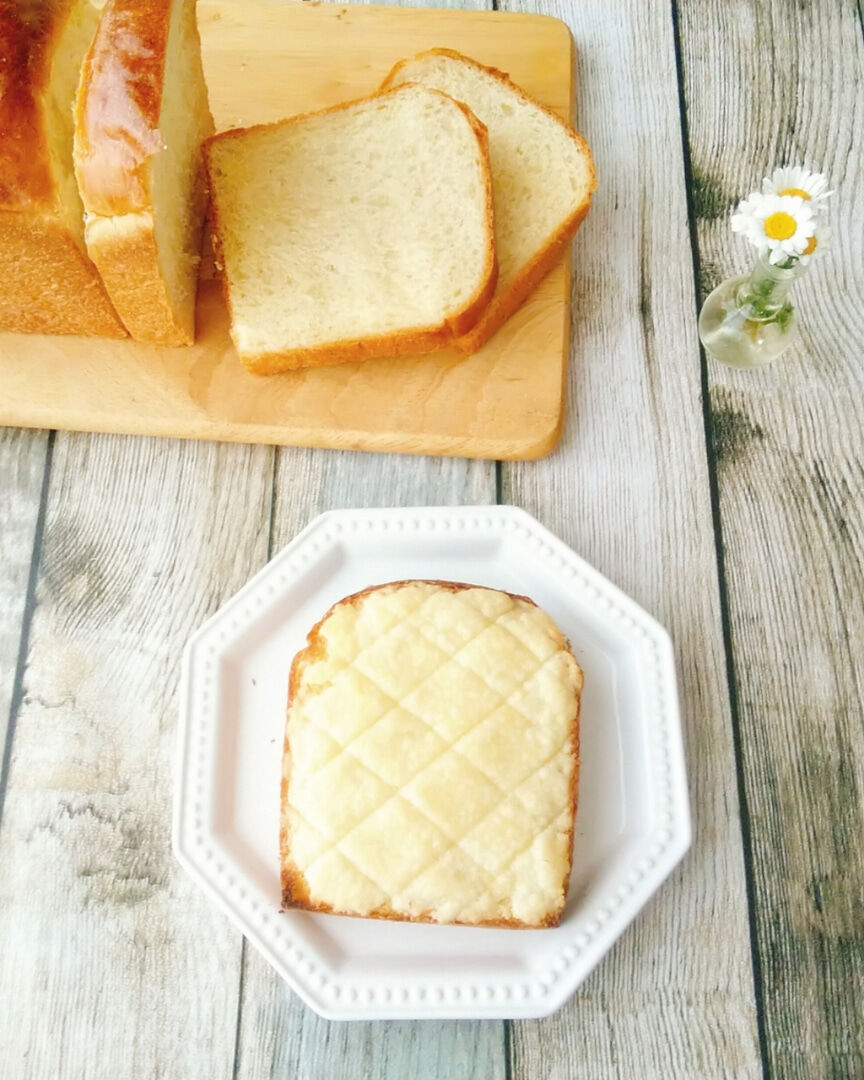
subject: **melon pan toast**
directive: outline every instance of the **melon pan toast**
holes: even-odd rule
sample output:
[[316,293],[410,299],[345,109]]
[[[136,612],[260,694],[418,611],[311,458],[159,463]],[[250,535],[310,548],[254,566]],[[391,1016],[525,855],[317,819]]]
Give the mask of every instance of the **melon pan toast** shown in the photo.
[[578,776],[578,720],[582,673],[553,621],[529,600],[495,590],[453,583],[414,581],[374,587],[341,601],[314,627],[292,666],[284,755],[281,827],[283,903],[312,910],[379,918],[508,927],[556,926],[563,911],[569,874]]

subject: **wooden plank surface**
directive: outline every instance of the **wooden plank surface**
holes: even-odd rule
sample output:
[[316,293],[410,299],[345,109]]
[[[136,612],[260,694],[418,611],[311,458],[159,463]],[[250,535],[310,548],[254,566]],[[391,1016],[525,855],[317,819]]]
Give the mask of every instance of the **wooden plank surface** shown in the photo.
[[[507,1070],[505,1023],[488,1021],[464,1022],[335,1023],[321,1019],[294,997],[254,950],[245,949],[235,1076],[252,1080],[281,1077],[297,1080],[460,1080],[503,1080]],[[278,451],[273,522],[273,551],[278,550],[316,513],[333,508],[361,506],[486,504],[496,502],[496,470],[493,464],[445,459],[417,460],[285,449]],[[484,0],[473,0],[472,7],[483,8]]]
[[[245,948],[234,1074],[240,1080],[279,1078],[294,1080],[449,1080],[503,1080],[507,1070],[505,1023],[484,1021],[460,1022],[338,1023],[319,1018],[289,992],[267,963],[252,950]],[[412,459],[288,448],[277,450],[271,548],[277,552],[316,514],[328,509],[361,506],[488,504],[496,502],[497,468],[490,463],[443,458]],[[484,0],[449,0],[446,6],[481,9],[491,6]]]
[[[502,1022],[403,1022],[397,1023],[329,1022],[318,1017],[295,997],[254,950],[246,948],[236,1076],[250,1080],[273,1077],[295,1080],[446,1080],[503,1080],[505,1073],[505,1036]],[[361,455],[285,449],[279,452],[273,519],[273,551],[285,545],[316,513],[329,508],[361,506],[488,504],[495,502],[495,465],[442,459],[366,458]]]
[[[239,362],[228,337],[228,315],[215,281],[204,281],[199,295],[197,343],[192,347],[168,349],[126,341],[0,334],[0,423],[237,441],[495,458],[534,457],[549,452],[557,439],[562,418],[562,375],[567,346],[568,267],[562,262],[499,333],[481,351],[466,359],[453,348],[433,354],[305,370],[267,379],[248,374]],[[397,60],[433,46],[452,47],[508,71],[544,103],[566,116],[570,100],[572,57],[570,37],[559,23],[526,15],[496,15],[490,12],[285,3],[268,0],[200,0],[199,12],[205,73],[217,129],[281,118],[373,92]]]
[[267,449],[93,436],[58,436],[53,458],[22,702],[17,716],[0,835],[0,1002],[1,1074],[17,1080],[75,1077],[210,1077],[231,1075],[241,956],[240,938],[179,868],[170,851],[171,763],[175,744],[176,692],[180,651],[190,632],[266,559],[273,452]]
[[704,293],[731,272],[744,272],[752,262],[751,249],[729,231],[728,209],[777,164],[803,162],[828,172],[834,190],[832,251],[795,289],[803,335],[799,346],[763,372],[733,372],[710,360],[707,367],[740,739],[753,861],[753,883],[767,1075],[788,1080],[864,1077],[864,684],[861,673],[864,626],[864,449],[861,431],[864,270],[859,203],[864,179],[864,28],[860,3],[819,0],[805,6],[773,0],[758,4],[736,0],[721,7],[679,0],[683,69],[694,191],[695,231]]
[[[0,428],[0,610],[2,617],[0,624],[0,747],[5,747],[10,711],[17,712],[17,699],[21,691],[23,659],[20,653],[22,635],[29,620],[27,601],[31,562],[39,528],[39,513],[43,479],[48,453],[48,433]],[[0,814],[2,814],[2,791],[0,791]]]
[[[36,583],[38,606],[29,643],[24,701],[16,725],[5,817],[0,830],[0,943],[0,1042],[5,1070],[17,1080],[46,1077],[131,1078],[164,1076],[184,1080],[284,1072],[300,1055],[308,1076],[357,1080],[358,1075],[401,1076],[439,1062],[441,1078],[474,1055],[476,1080],[495,1080],[503,1074],[504,1040],[501,1024],[394,1025],[382,1041],[373,1025],[329,1025],[306,1010],[256,957],[246,956],[239,937],[173,863],[169,846],[170,790],[179,655],[188,633],[263,563],[272,544],[279,545],[319,510],[345,505],[489,502],[495,495],[495,465],[456,460],[379,458],[352,454],[286,450],[275,463],[272,450],[138,439],[60,435],[48,494],[45,548]],[[3,472],[4,491],[23,515],[23,488],[39,490],[39,467],[29,469],[27,483],[11,489]],[[270,535],[273,485],[282,508],[278,534]]]
[[668,3],[610,4],[606,0],[552,1],[531,7],[558,16],[571,25],[580,58],[576,119],[595,152],[599,184],[592,211],[574,246],[573,366],[568,389],[570,422],[558,453],[543,462],[503,466],[503,500],[523,504],[661,621],[672,634],[678,662],[694,828],[694,846],[682,865],[568,1005],[549,1020],[513,1024],[511,1076],[520,1080],[723,1078],[754,1080],[760,1073],[743,861],[724,659],[701,398],[672,26]]
[[[28,625],[0,833],[0,1075],[14,1080],[248,1077],[302,1080],[573,1080],[577,1078],[856,1078],[864,1074],[862,797],[864,782],[860,656],[864,637],[862,565],[861,308],[853,300],[864,293],[860,230],[835,226],[835,253],[797,288],[805,334],[796,354],[767,372],[746,374],[708,366],[710,443],[706,460],[675,70],[676,19],[681,51],[701,288],[746,265],[747,253],[728,233],[726,208],[777,160],[807,160],[831,171],[842,222],[851,220],[862,183],[862,24],[854,3],[736,0],[714,11],[697,2],[524,0],[524,8],[565,18],[577,38],[578,118],[597,155],[600,190],[575,250],[573,367],[563,448],[545,462],[501,468],[488,463],[58,435],[44,501],[44,535],[28,607],[28,577],[42,491],[47,435],[0,432],[0,716],[9,713],[22,623]],[[507,1023],[330,1024],[303,1007],[174,865],[168,840],[178,654],[189,632],[316,512],[340,505],[494,502],[496,492],[533,512],[671,628],[679,660],[695,830],[692,854],[565,1009],[547,1021]],[[758,1051],[733,741],[736,718],[746,796],[744,835],[750,846],[765,1061]],[[718,590],[709,469],[716,467],[732,665],[731,717]]]

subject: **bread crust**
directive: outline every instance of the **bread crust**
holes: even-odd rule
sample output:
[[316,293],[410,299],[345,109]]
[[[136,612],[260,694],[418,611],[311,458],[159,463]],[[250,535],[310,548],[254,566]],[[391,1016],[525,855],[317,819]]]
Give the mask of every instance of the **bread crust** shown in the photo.
[[0,328],[22,333],[65,334],[122,338],[128,335],[116,316],[95,268],[64,225],[51,215],[0,211],[0,264],[13,268],[0,291]]
[[[537,929],[552,928],[559,925],[566,905],[567,889],[572,868],[573,837],[578,800],[578,785],[580,761],[579,729],[582,683],[582,669],[576,664],[580,678],[571,725],[571,743],[570,750],[572,761],[569,796],[568,860],[562,883],[562,904],[539,923],[528,923],[513,919],[441,922],[427,912],[407,917],[386,904],[364,915],[337,910],[326,904],[312,901],[305,879],[291,859],[291,840],[287,825],[285,810],[287,804],[291,762],[290,739],[291,704],[297,693],[305,667],[325,655],[325,646],[319,630],[336,609],[347,604],[355,605],[374,592],[414,585],[432,585],[455,593],[465,590],[490,588],[474,584],[428,579],[407,579],[371,586],[345,597],[332,606],[309,631],[305,648],[294,657],[289,674],[288,705],[284,740],[280,806],[280,830],[281,880],[283,909],[296,908],[316,912],[360,918],[370,918],[397,921],[514,929]],[[513,599],[537,607],[536,603],[528,597],[495,589]],[[559,632],[561,647],[573,656],[569,642]]]
[[[83,64],[75,110],[75,171],[87,214],[87,246],[115,306],[133,338],[162,345],[189,345],[195,341],[194,297],[185,310],[176,308],[160,269],[156,239],[151,183],[153,158],[165,148],[159,127],[172,13],[172,0],[108,0],[100,19],[98,29]],[[204,228],[203,171],[199,175],[191,213]],[[198,44],[193,0],[173,0],[193,8],[189,16]]]
[[590,209],[591,198],[590,194],[570,216],[547,239],[543,245],[503,291],[493,296],[477,322],[469,331],[458,337],[455,343],[460,352],[470,355],[478,351],[522,305],[544,279],[557,265]]
[[150,162],[162,148],[162,140],[158,129],[171,9],[171,0],[107,0],[94,38],[84,60],[75,107],[75,151],[77,180],[87,212],[107,217],[150,210]]
[[[159,268],[153,218],[149,212],[115,219],[90,218],[86,230],[88,251],[99,271],[110,296],[123,316],[126,327],[134,339],[169,346],[191,345],[195,339],[195,316],[194,303],[189,310],[190,319],[184,319],[174,310]],[[101,224],[123,226],[122,231],[113,228],[110,235],[99,234]]]
[[214,197],[210,153],[211,147],[220,141],[241,137],[252,131],[275,129],[346,109],[399,92],[401,87],[380,90],[370,95],[275,122],[221,132],[204,141],[203,152],[210,203],[210,226],[217,269],[231,320],[231,335],[240,358],[247,370],[256,375],[274,375],[302,368],[325,366],[376,358],[424,354],[454,344],[475,325],[493,296],[497,285],[498,267],[494,239],[494,209],[486,127],[478,120],[467,106],[438,91],[430,90],[458,107],[469,123],[479,146],[481,159],[485,163],[484,176],[485,202],[484,211],[489,239],[482,281],[464,307],[439,325],[407,329],[387,334],[342,340],[318,346],[266,353],[251,353],[242,351],[234,332],[234,317],[225,260],[218,200]]
[[66,212],[51,161],[45,112],[53,59],[77,0],[46,0],[38,5],[17,0],[0,0],[0,169],[0,264],[6,268],[6,278],[0,293],[0,328],[17,332],[85,335],[121,338],[126,336],[94,267],[66,223]]
[[446,56],[481,71],[502,84],[509,91],[543,112],[553,120],[577,146],[586,158],[590,169],[590,184],[588,194],[547,238],[535,254],[507,286],[494,295],[474,326],[462,334],[456,342],[457,349],[466,354],[474,353],[485,344],[520,306],[555,266],[590,209],[592,195],[596,187],[596,174],[592,155],[585,139],[551,110],[528,94],[512,81],[507,73],[479,62],[455,50],[443,48],[435,48],[419,53],[413,58],[400,61],[393,67],[381,84],[382,89],[390,87],[400,72],[413,62],[427,56]]
[[54,50],[73,7],[74,0],[49,0],[40,6],[24,5],[18,0],[0,0],[0,91],[0,210],[15,210],[32,212],[60,210],[55,178],[52,173],[42,103],[42,98],[50,83],[51,67]]

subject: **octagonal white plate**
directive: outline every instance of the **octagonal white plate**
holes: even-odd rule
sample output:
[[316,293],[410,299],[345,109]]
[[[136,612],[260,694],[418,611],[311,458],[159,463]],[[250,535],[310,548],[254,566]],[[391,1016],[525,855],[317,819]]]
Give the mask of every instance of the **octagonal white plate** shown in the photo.
[[[319,516],[192,637],[184,655],[174,830],[175,853],[185,867],[307,1004],[327,1018],[539,1017],[559,1008],[612,945],[689,847],[690,823],[672,647],[662,627],[526,513],[510,506],[336,511]],[[280,909],[278,832],[281,753],[289,666],[309,630],[336,600],[371,585],[411,577],[471,582],[529,596],[557,620],[585,673],[581,728],[581,770],[572,877],[564,919],[557,929],[530,931],[451,927],[355,919]]]

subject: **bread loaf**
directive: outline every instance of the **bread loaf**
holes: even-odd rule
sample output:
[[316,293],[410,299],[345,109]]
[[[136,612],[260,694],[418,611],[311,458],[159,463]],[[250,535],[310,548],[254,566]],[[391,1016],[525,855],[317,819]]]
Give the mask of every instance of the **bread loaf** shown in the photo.
[[261,374],[372,357],[424,352],[443,346],[473,326],[494,289],[496,272],[490,181],[485,132],[465,107],[423,86],[403,88],[279,123],[221,133],[206,144],[215,249],[222,269],[234,343],[248,370]]
[[73,102],[82,59],[92,39],[99,13],[88,0],[0,0],[0,278],[0,329],[38,333],[96,335],[123,337],[126,333],[107,296],[95,267],[86,254],[82,206],[73,171]]
[[133,338],[164,344],[188,344],[194,341],[196,288],[206,202],[200,144],[212,131],[193,0],[108,0],[82,70],[76,106],[75,169],[86,212],[86,244],[119,314]]
[[493,183],[497,256],[500,269],[496,293],[476,324],[458,343],[465,353],[478,350],[522,303],[557,262],[588,211],[596,183],[592,158],[587,144],[574,130],[520,89],[503,73],[450,50],[435,49],[396,65],[383,84],[385,88],[413,81],[440,90],[465,103],[487,127]]

